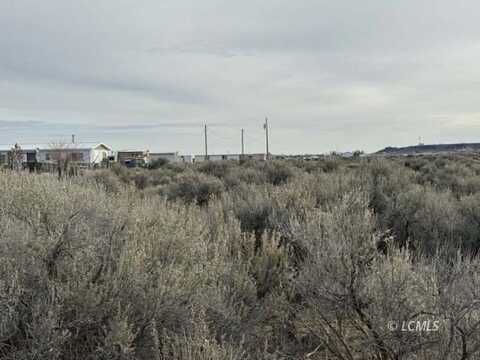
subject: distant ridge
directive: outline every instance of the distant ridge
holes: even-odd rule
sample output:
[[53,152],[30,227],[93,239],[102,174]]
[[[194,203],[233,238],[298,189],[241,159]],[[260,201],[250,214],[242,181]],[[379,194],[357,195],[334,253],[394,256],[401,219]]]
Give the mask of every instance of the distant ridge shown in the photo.
[[422,144],[413,146],[401,147],[387,147],[375,153],[379,155],[408,155],[431,154],[443,153],[474,152],[480,152],[480,143],[456,143],[454,144],[442,144],[424,145]]

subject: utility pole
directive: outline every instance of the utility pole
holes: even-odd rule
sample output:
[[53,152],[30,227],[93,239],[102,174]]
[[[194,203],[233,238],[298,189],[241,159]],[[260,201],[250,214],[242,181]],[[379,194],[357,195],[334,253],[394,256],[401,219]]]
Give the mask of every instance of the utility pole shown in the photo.
[[207,132],[207,126],[205,123],[204,129],[204,133],[205,149],[205,161],[208,160],[208,149]]
[[264,125],[266,140],[266,160],[269,160],[270,155],[269,150],[269,130],[268,123],[268,119],[266,116]]
[[244,129],[241,129],[241,149],[242,159],[244,156]]
[[71,139],[72,137],[72,144],[75,144],[75,134],[72,134]]

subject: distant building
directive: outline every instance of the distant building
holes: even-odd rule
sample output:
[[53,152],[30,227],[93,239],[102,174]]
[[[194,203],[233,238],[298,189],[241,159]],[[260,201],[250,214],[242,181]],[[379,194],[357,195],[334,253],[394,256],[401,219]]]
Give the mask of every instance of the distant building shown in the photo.
[[337,154],[340,155],[338,156],[345,158],[350,158],[354,157],[354,153],[352,152],[342,152]]
[[240,155],[240,159],[245,160],[254,160],[265,161],[267,158],[265,153],[257,153],[255,154],[248,154]]
[[13,157],[17,157],[16,161],[20,163],[25,168],[27,167],[31,169],[35,168],[37,163],[43,164],[54,163],[60,160],[65,160],[78,163],[87,166],[91,166],[100,165],[104,160],[109,158],[112,154],[112,149],[108,146],[102,143],[96,144],[73,143],[67,144],[30,144],[26,146],[19,145],[19,149],[17,155],[13,149],[15,145],[0,148],[0,165],[11,165],[14,161]]
[[[196,163],[199,162],[203,162],[207,159],[205,155],[194,155],[194,160],[192,160]],[[210,157],[209,155],[208,160]]]
[[135,167],[141,165],[147,164],[150,160],[150,154],[148,150],[123,150],[117,152],[116,157],[117,162],[128,167]]
[[99,165],[104,161],[108,160],[108,158],[112,156],[112,149],[105,144],[101,143],[96,144],[80,143],[71,143],[67,144],[37,145],[37,161],[41,163],[53,163],[59,160],[66,160],[89,166],[94,166]]
[[230,160],[239,161],[241,157],[241,155],[239,154],[226,154],[228,155],[224,155],[226,156],[226,160]]
[[186,163],[191,163],[195,161],[195,159],[194,155],[180,155],[179,158],[181,162]]
[[208,158],[209,161],[221,161],[229,159],[226,157],[229,155],[214,154],[216,155],[209,155]]
[[24,167],[33,166],[37,161],[37,150],[31,146],[25,147],[19,146],[18,154],[14,155],[14,148],[16,144],[11,144],[13,145],[8,145],[0,148],[0,166],[12,165],[13,159],[14,156],[18,156],[17,161]]
[[169,152],[165,153],[150,153],[149,156],[149,162],[156,161],[154,160],[164,159],[168,161],[169,162],[178,162],[182,161],[182,160],[179,155],[178,152]]
[[[211,154],[213,155],[208,155],[208,161],[226,161],[230,160],[239,161],[241,157],[241,155],[237,154]],[[205,155],[195,155],[194,160],[194,162],[201,162],[205,161]]]

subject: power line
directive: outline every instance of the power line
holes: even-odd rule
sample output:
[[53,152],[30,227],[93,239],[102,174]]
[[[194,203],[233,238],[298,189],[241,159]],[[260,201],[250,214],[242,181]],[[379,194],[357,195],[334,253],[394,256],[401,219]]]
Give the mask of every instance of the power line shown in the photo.
[[207,132],[207,126],[205,123],[204,130],[205,147],[205,160],[208,160],[208,149]]
[[243,151],[245,150],[244,143],[244,130],[242,127],[241,132],[241,152],[242,156],[243,156],[245,152]]
[[[45,141],[29,142],[25,142],[17,141],[16,143],[20,144],[21,145],[33,145],[49,143],[55,140],[48,140],[50,141]],[[82,141],[79,143],[86,144],[97,144],[101,142],[99,141]],[[6,146],[13,145],[13,143],[3,143],[5,144],[0,144],[0,146]]]
[[236,137],[223,134],[223,133],[221,134],[217,133],[217,130],[213,130],[210,126],[209,130],[210,134],[211,134],[218,138],[223,140],[227,140],[233,142],[237,142]]
[[265,135],[266,151],[266,160],[268,160],[270,156],[269,147],[269,132],[268,119],[266,116],[264,126],[265,131]]

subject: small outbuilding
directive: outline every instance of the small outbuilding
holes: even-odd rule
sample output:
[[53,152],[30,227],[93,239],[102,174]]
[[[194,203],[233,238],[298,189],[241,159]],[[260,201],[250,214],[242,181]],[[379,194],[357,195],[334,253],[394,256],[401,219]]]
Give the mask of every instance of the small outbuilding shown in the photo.
[[134,167],[147,164],[150,160],[150,154],[148,150],[121,150],[116,153],[116,161],[122,165],[129,167]]

